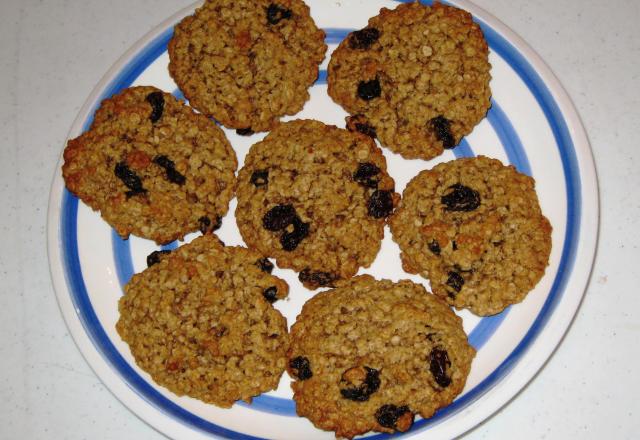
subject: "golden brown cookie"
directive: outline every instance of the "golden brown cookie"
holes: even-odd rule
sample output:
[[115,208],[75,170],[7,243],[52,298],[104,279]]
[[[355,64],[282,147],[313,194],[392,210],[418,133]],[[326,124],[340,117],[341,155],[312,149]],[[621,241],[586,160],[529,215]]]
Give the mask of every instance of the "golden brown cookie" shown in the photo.
[[451,403],[464,387],[475,351],[468,343],[461,321],[442,300],[426,292],[423,286],[408,281],[392,282],[387,280],[377,281],[369,276],[359,276],[339,288],[318,294],[306,303],[291,330],[288,372],[295,380],[292,385],[298,415],[309,418],[317,428],[334,431],[336,436],[350,438],[372,430],[382,432],[406,431],[411,427],[415,413],[427,418],[437,410]]
[[394,180],[386,173],[386,161],[381,151],[370,138],[312,120],[297,120],[281,124],[262,141],[252,146],[239,173],[238,180],[238,203],[236,218],[239,229],[246,244],[266,256],[275,258],[279,267],[297,270],[302,283],[309,288],[335,285],[337,281],[354,276],[360,267],[368,267],[376,257],[383,237],[386,217],[392,212],[400,197],[394,191]]
[[211,120],[197,113],[171,95],[153,87],[133,87],[103,101],[89,130],[78,137],[69,141],[64,153],[63,175],[67,189],[96,211],[124,238],[132,234],[154,240],[160,244],[183,238],[185,234],[199,230],[210,232],[227,212],[229,202],[235,191],[236,156],[224,134]]
[[182,20],[176,27],[168,48],[170,59],[169,72],[192,106],[201,112],[216,119],[227,127],[239,129],[244,133],[270,130],[280,117],[297,113],[309,98],[308,89],[317,79],[319,66],[325,55],[324,31],[318,29],[310,15],[308,6],[301,0],[208,0],[194,14]]
[[377,137],[383,145],[409,159],[417,158],[430,159],[442,154],[444,148],[453,148],[484,118],[490,106],[490,65],[488,61],[488,47],[480,28],[466,11],[439,3],[429,6],[415,2],[402,4],[393,10],[382,8],[379,15],[370,19],[366,28],[350,33],[333,53],[328,70],[328,91],[333,100],[342,106],[355,120],[348,119],[348,127]]
[[178,395],[186,395],[226,408],[239,399],[250,402],[252,397],[277,387],[286,365],[286,353],[289,343],[286,320],[270,303],[287,295],[288,287],[284,281],[261,269],[261,256],[254,252],[241,247],[223,247],[214,234],[208,234],[182,246],[141,273],[135,275],[125,287],[125,294],[119,301],[120,318],[116,326],[118,333],[129,346],[138,366],[150,374],[154,381]]
[[521,302],[544,274],[551,250],[551,225],[541,212],[533,179],[516,171],[513,166],[505,166],[498,160],[480,156],[476,158],[465,158],[438,165],[431,170],[424,171],[410,181],[405,190],[399,207],[390,222],[393,239],[400,245],[403,268],[410,273],[418,273],[430,280],[433,292],[457,308],[468,308],[476,314],[484,316],[498,313],[511,304]]

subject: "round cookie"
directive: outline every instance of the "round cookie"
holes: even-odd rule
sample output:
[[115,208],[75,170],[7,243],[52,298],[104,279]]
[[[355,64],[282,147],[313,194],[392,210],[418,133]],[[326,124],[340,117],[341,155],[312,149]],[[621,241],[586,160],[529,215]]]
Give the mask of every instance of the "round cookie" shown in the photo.
[[351,438],[371,430],[382,432],[407,431],[411,426],[416,413],[428,419],[437,410],[449,404],[463,390],[475,351],[468,343],[461,321],[443,301],[428,293],[423,286],[405,280],[395,283],[387,280],[377,281],[369,276],[359,276],[336,289],[317,294],[306,303],[291,330],[288,371],[295,380],[292,385],[298,415],[308,417],[317,428],[335,431],[337,437]]
[[170,60],[169,72],[192,106],[204,114],[214,118],[227,127],[239,129],[241,134],[270,130],[281,116],[298,113],[309,98],[308,88],[317,80],[319,65],[326,55],[325,33],[318,29],[310,15],[308,6],[301,0],[207,0],[193,15],[185,18],[177,25],[168,47]]
[[63,175],[67,189],[96,211],[125,239],[132,233],[155,241],[160,244],[183,238],[185,234],[200,229],[204,233],[216,228],[227,211],[229,202],[235,191],[236,156],[222,130],[206,117],[195,112],[176,98],[153,87],[133,87],[103,101],[89,130],[78,137],[69,141],[64,153]]
[[399,200],[399,195],[394,192],[394,180],[386,173],[386,161],[381,151],[370,138],[312,120],[298,120],[281,124],[262,141],[252,146],[238,175],[238,203],[236,218],[239,229],[246,244],[266,256],[276,258],[278,266],[298,270],[300,280],[306,287],[333,286],[339,280],[352,277],[360,267],[368,267],[374,260],[379,250],[384,233],[385,220]]
[[516,171],[513,166],[505,166],[498,160],[480,156],[476,158],[465,158],[438,165],[431,170],[423,171],[410,181],[405,190],[399,207],[390,222],[393,239],[399,244],[404,271],[418,273],[429,279],[433,292],[457,308],[467,308],[478,315],[485,316],[499,313],[509,305],[522,301],[544,274],[551,250],[551,225],[541,212],[533,179]]
[[125,294],[119,301],[120,318],[115,326],[119,334],[129,346],[138,366],[151,375],[154,381],[180,396],[185,395],[226,408],[231,407],[236,400],[251,401],[251,397],[276,388],[286,365],[286,354],[289,343],[286,320],[270,303],[287,295],[288,287],[286,283],[261,269],[261,256],[252,251],[238,247],[223,247],[214,234],[208,234],[182,246],[141,273],[135,275],[125,287]]
[[328,91],[331,98],[353,116],[347,119],[348,127],[377,137],[384,146],[408,159],[420,158],[428,160],[442,154],[443,150],[455,147],[485,116],[490,106],[490,65],[488,61],[488,47],[480,28],[466,11],[439,3],[429,6],[414,2],[401,4],[394,10],[382,8],[379,15],[370,19],[367,28],[350,33],[333,53],[328,67]]

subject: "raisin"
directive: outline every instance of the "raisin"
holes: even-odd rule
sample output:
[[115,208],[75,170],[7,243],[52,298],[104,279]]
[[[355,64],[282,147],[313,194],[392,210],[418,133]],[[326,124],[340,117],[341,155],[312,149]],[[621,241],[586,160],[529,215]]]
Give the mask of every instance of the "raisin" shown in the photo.
[[216,220],[211,230],[214,231],[218,230],[222,225],[222,217],[218,215],[216,215]]
[[379,219],[387,217],[393,210],[393,199],[391,191],[376,190],[371,196],[368,202],[368,214],[373,217]]
[[359,163],[357,171],[353,175],[354,180],[360,184],[366,187],[371,188],[377,188],[378,184],[378,179],[372,179],[380,173],[380,169],[375,165],[371,163]]
[[480,194],[476,191],[468,187],[458,183],[453,185],[447,189],[452,191],[441,197],[441,203],[445,205],[447,211],[460,211],[467,212],[475,210],[479,207],[481,202],[480,198]]
[[367,101],[371,100],[380,96],[381,94],[381,87],[378,78],[368,81],[360,81],[357,89],[357,93],[360,98]]
[[159,91],[153,92],[146,96],[146,101],[152,106],[152,111],[150,115],[150,119],[152,123],[156,122],[162,117],[164,109],[164,105],[165,103],[163,93]]
[[297,217],[295,209],[292,205],[288,204],[289,205],[277,205],[269,210],[263,217],[263,227],[267,230],[275,232],[276,231],[281,231],[294,222]]
[[199,229],[200,231],[203,235],[210,231],[211,220],[206,216],[203,216],[198,219],[199,224]]
[[273,25],[278,24],[281,20],[285,19],[289,19],[293,16],[291,10],[282,7],[273,3],[268,6],[266,11],[267,15],[267,19],[268,23]]
[[[378,370],[371,368],[365,366],[366,376],[360,384],[354,387],[343,388],[339,390],[343,397],[350,400],[362,402],[367,401],[371,395],[379,389],[381,383]],[[348,379],[343,375],[342,383],[348,385],[353,384],[353,381]]]
[[278,300],[277,295],[277,287],[273,286],[271,286],[263,291],[263,295],[266,300],[270,303],[273,303]]
[[304,223],[296,216],[293,220],[293,232],[286,232],[281,236],[280,241],[282,246],[285,251],[292,251],[296,249],[302,240],[308,236],[309,232],[309,223]]
[[369,124],[365,116],[361,114],[356,114],[358,115],[351,116],[346,119],[346,127],[349,131],[354,132],[358,132],[375,139],[377,135],[375,127]]
[[263,258],[259,260],[256,263],[261,270],[268,273],[271,273],[274,267],[273,263],[267,258]]
[[464,278],[457,272],[451,270],[448,274],[448,278],[446,282],[446,285],[450,287],[457,292],[460,292],[465,282]]
[[351,49],[367,49],[374,43],[379,39],[380,33],[377,28],[365,28],[358,31],[352,32],[349,41],[349,45]]
[[452,379],[447,374],[447,370],[451,365],[448,354],[444,349],[438,348],[433,348],[429,355],[430,363],[429,368],[437,384],[444,388],[450,385]]
[[158,251],[154,251],[148,255],[146,259],[147,265],[147,267],[150,267],[160,262],[161,261],[161,257],[162,255],[166,255],[171,253],[171,250],[156,250]]
[[361,133],[372,138],[376,138],[377,136],[376,130],[375,127],[365,123],[356,123],[355,126],[356,130]]
[[454,241],[456,240],[452,241],[452,248],[455,252],[458,248],[456,241]]
[[254,186],[259,187],[266,186],[268,183],[269,170],[255,170],[252,174],[250,180],[250,181]]
[[185,176],[184,176],[175,169],[175,163],[166,156],[162,155],[154,157],[153,162],[166,170],[166,178],[171,182],[179,185],[183,185],[186,180]]
[[404,406],[398,407],[392,404],[388,404],[380,407],[376,412],[375,416],[379,424],[384,427],[388,428],[395,429],[398,418],[409,411],[408,406]]
[[437,240],[433,239],[428,245],[429,250],[434,254],[439,256],[441,252],[441,249],[439,244]]
[[289,365],[292,370],[296,370],[294,373],[299,380],[307,380],[313,376],[308,358],[300,356],[294,358],[290,361]]
[[236,131],[237,134],[241,136],[250,136],[254,134],[254,132],[249,126],[248,128],[244,128],[238,129]]
[[140,194],[146,193],[146,190],[143,188],[142,181],[127,165],[124,161],[123,161],[116,164],[114,171],[115,175],[119,178],[130,191],[127,191],[126,194],[127,198]]
[[330,284],[337,279],[336,275],[328,272],[320,272],[322,271],[312,272],[310,268],[306,268],[300,272],[298,277],[301,282],[317,286],[325,286]]
[[450,121],[441,115],[434,118],[429,121],[435,133],[437,139],[442,142],[443,148],[448,149],[454,148],[456,144],[455,138],[451,132],[451,121]]

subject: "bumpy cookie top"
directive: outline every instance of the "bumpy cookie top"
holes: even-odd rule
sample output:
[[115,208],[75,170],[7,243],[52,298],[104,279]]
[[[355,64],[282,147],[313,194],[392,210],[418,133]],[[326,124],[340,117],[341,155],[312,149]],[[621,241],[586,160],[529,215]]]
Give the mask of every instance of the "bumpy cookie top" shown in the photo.
[[179,248],[143,272],[135,275],[125,287],[125,294],[119,301],[120,318],[115,328],[128,345],[138,365],[152,376],[155,381],[178,395],[186,395],[223,407],[229,407],[238,399],[250,401],[252,396],[276,388],[286,365],[286,353],[289,343],[286,320],[270,303],[286,296],[289,288],[285,282],[261,270],[260,255],[247,249],[238,247],[223,247],[214,235],[209,234]]
[[291,348],[289,352],[289,374],[297,380],[292,385],[298,415],[309,418],[318,428],[336,431],[336,436],[349,438],[373,430],[382,432],[405,431],[411,427],[415,413],[428,418],[438,409],[449,404],[463,389],[475,351],[468,343],[461,321],[444,302],[429,293],[420,285],[407,281],[395,283],[387,280],[377,281],[369,276],[360,276],[351,280],[339,288],[318,294],[306,303],[291,330]]
[[134,87],[102,102],[90,129],[79,137],[69,141],[64,153],[63,177],[67,188],[92,208],[100,211],[102,216],[124,239],[131,233],[161,243],[170,242],[198,229],[208,232],[227,211],[235,189],[236,156],[224,134],[211,120],[197,113],[171,95],[152,87]]
[[310,15],[308,6],[301,0],[208,0],[193,15],[185,18],[177,25],[168,49],[170,58],[169,71],[176,82],[193,107],[231,128],[256,131],[270,130],[280,116],[298,113],[309,98],[307,89],[317,78],[319,65],[325,54],[324,32],[318,29]]
[[541,212],[533,179],[516,171],[513,166],[504,166],[500,161],[481,156],[476,158],[465,158],[438,165],[431,170],[423,171],[406,186],[400,206],[390,222],[393,238],[400,246],[403,268],[409,273],[419,273],[430,280],[433,292],[458,308],[467,308],[479,315],[490,315],[500,312],[509,305],[520,302],[541,278],[548,263],[551,247],[551,225]]
[[490,106],[490,65],[488,61],[488,47],[480,28],[466,11],[437,3],[428,7],[415,2],[402,4],[393,10],[382,8],[378,16],[371,18],[367,27],[350,34],[333,53],[329,65],[328,80],[330,96],[356,118],[358,126],[348,122],[348,126],[377,136],[381,143],[406,158],[430,159],[442,154],[444,148],[452,148],[482,120]]
[[239,173],[237,222],[245,243],[265,255],[276,258],[280,267],[291,268],[300,272],[299,279],[309,288],[332,285],[339,280],[355,275],[359,267],[368,267],[377,255],[384,232],[385,218],[391,213],[400,196],[394,192],[394,180],[386,173],[386,161],[380,150],[369,137],[310,120],[297,120],[280,125],[262,141],[252,146]]

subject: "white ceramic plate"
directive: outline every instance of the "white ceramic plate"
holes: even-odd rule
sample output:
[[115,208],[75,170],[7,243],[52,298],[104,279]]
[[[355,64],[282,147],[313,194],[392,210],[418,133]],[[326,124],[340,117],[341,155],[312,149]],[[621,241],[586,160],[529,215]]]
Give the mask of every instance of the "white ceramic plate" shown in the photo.
[[[427,420],[417,419],[411,431],[400,436],[427,436],[431,439],[455,437],[480,423],[512,398],[544,364],[562,338],[578,308],[590,273],[597,239],[598,211],[597,181],[589,144],[578,116],[565,91],[544,63],[523,41],[497,19],[465,0],[450,2],[471,12],[481,25],[491,48],[493,105],[486,119],[455,149],[430,162],[405,160],[385,149],[390,171],[400,191],[421,170],[460,156],[483,154],[501,159],[535,178],[542,209],[553,225],[553,249],[545,276],[523,302],[494,317],[481,319],[466,312],[461,313],[470,341],[478,350],[465,390],[454,403]],[[137,367],[126,344],[121,341],[114,328],[118,317],[117,304],[123,286],[133,273],[144,269],[146,255],[157,248],[154,243],[135,237],[123,242],[98,216],[66,191],[59,171],[53,182],[49,205],[48,244],[51,272],[61,309],[75,341],[90,365],[110,390],[136,414],[169,437],[195,439],[217,437],[241,439],[266,438],[291,439],[333,438],[333,434],[316,430],[307,419],[297,418],[286,372],[277,390],[256,398],[252,404],[238,403],[228,411],[185,397],[178,397],[155,384],[148,375]],[[113,66],[89,97],[69,132],[69,138],[76,137],[87,127],[100,101],[131,85],[150,84],[181,96],[167,71],[168,57],[166,49],[174,24],[194,10],[195,5],[176,14],[147,35]],[[331,52],[349,31],[361,28],[382,6],[397,7],[393,0],[345,0],[341,2],[307,0],[317,24],[325,30]],[[317,82],[311,89],[311,99],[297,117],[313,118],[344,127],[345,112],[330,100],[326,92],[326,67],[328,54]],[[381,252],[372,267],[362,272],[396,280],[406,278],[428,285],[424,279],[403,273],[398,257],[399,251],[387,232]],[[312,293],[302,287],[292,271],[276,269],[274,273],[286,279],[291,287],[290,300],[275,303],[291,323]],[[243,243],[234,222],[235,200],[219,234],[228,245]],[[262,138],[263,134],[245,138],[225,129],[241,163],[250,145]],[[371,438],[387,437],[376,433]]]

